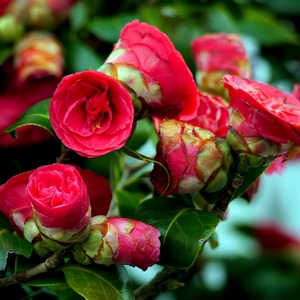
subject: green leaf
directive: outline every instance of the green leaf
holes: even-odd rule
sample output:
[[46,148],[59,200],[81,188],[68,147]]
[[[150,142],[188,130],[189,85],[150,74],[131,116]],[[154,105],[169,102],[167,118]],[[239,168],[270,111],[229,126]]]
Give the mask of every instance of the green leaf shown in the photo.
[[183,203],[175,198],[161,197],[157,197],[143,201],[138,207],[136,213],[136,217],[140,220],[149,224],[157,228],[161,234],[161,252],[158,264],[179,268],[188,268],[192,265],[202,249],[205,243],[213,233],[220,220],[219,218],[210,212],[197,210],[187,206]]
[[29,258],[31,255],[33,248],[31,244],[27,241],[13,234],[6,229],[0,229],[0,271],[1,271],[5,270],[7,262],[8,254],[13,253],[17,254],[18,255],[23,255]]
[[17,128],[28,125],[32,125],[41,127],[48,131],[55,137],[56,137],[56,135],[52,127],[50,122],[49,109],[50,99],[48,99],[39,102],[32,106],[23,113],[20,117],[18,121],[4,130],[6,132],[10,133],[13,137],[17,138],[16,131]]
[[89,69],[97,70],[103,63],[104,61],[90,46],[82,42],[78,41],[74,38],[71,38],[65,41],[66,53],[69,53],[66,57],[67,72],[70,73],[80,72]]
[[124,190],[116,190],[114,194],[119,211],[120,216],[122,217],[129,218],[133,218],[134,216],[135,211],[140,201],[140,199],[133,194],[128,192]]
[[133,299],[133,291],[129,277],[124,266],[113,266],[109,267],[97,265],[87,266],[76,264],[65,264],[62,269],[65,275],[66,280],[70,287],[87,300],[99,300],[97,299],[106,300],[129,300]]
[[263,166],[265,167],[250,168],[243,179],[243,183],[242,184],[239,188],[236,189],[233,195],[232,200],[237,198],[243,195],[256,181],[264,172],[267,168],[269,166]]
[[299,36],[296,32],[292,30],[287,26],[275,18],[275,16],[267,11],[252,9],[252,8],[244,11],[243,19],[238,23],[238,27],[241,32],[249,35],[253,37],[258,40],[260,44],[265,45],[275,45],[284,43],[295,44],[299,44]]
[[89,23],[86,29],[93,34],[102,40],[106,42],[114,44],[118,41],[120,34],[120,32],[125,25],[129,22],[133,21],[133,20],[138,18],[138,14],[126,14],[124,15],[117,15],[113,17],[103,18],[104,17],[95,18]]
[[135,129],[133,134],[128,140],[126,143],[126,147],[127,147],[133,150],[137,150],[138,149],[147,142],[148,139],[150,134],[151,126],[150,121],[147,119],[143,119],[138,121]]
[[164,165],[157,161],[133,150],[125,146],[121,148],[121,149],[124,153],[134,158],[144,161],[146,161],[158,164],[164,169],[167,175],[168,181],[167,179],[167,184],[165,190],[161,193],[163,194],[168,188],[170,184],[170,175],[167,169]]

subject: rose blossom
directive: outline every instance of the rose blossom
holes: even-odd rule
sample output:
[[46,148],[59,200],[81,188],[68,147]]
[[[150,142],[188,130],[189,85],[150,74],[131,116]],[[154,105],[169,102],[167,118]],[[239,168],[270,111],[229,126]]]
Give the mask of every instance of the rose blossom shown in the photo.
[[202,90],[215,94],[226,96],[226,91],[221,82],[222,77],[226,74],[236,75],[240,77],[249,78],[251,77],[249,60],[244,46],[240,36],[236,34],[218,33],[212,33],[208,34],[205,34],[193,40],[191,45],[194,59],[196,64],[196,81],[198,85]]
[[[69,174],[73,175],[85,190],[84,185],[77,172],[79,172],[83,179],[87,189],[88,195],[92,210],[92,215],[99,214],[107,214],[111,201],[112,193],[109,187],[109,183],[106,178],[89,170],[83,170],[77,166],[72,166],[60,164],[53,164],[53,165],[41,167],[43,169],[37,169],[21,173],[11,178],[4,184],[0,185],[0,210],[9,220],[14,229],[22,236],[25,222],[28,218],[33,216],[32,200],[27,193],[27,186],[31,175],[38,170],[43,170],[42,174],[51,176],[54,174],[63,176],[64,170],[67,170]],[[63,225],[64,220],[58,221],[61,224],[57,224],[56,217],[60,218],[61,214],[65,213],[65,209],[64,206],[60,206],[52,208],[63,211],[52,218],[44,219],[48,222],[46,226],[51,226],[50,221],[56,227],[59,225]],[[68,204],[76,207],[76,201],[75,202]],[[46,207],[43,207],[50,213],[51,209]],[[67,195],[60,194],[67,199],[68,199]],[[58,166],[59,170],[55,170]],[[55,186],[53,186],[53,190],[55,190]],[[78,214],[81,213],[79,209]]]
[[159,239],[160,233],[155,227],[137,220],[115,217],[97,216],[92,218],[91,223],[91,232],[88,239],[84,242],[80,244],[73,245],[71,249],[74,255],[75,260],[82,264],[90,264],[93,262],[106,265],[117,264],[125,264],[140,268],[145,271],[148,267],[153,265],[158,261],[160,253],[160,241]]
[[132,21],[134,22],[129,23],[122,29],[119,40],[115,45],[113,51],[99,70],[121,81],[134,94],[136,111],[142,115],[145,109],[151,116],[155,116],[161,118],[175,118],[180,112],[182,121],[194,117],[198,103],[196,86],[192,74],[188,68],[182,56],[175,48],[168,36],[155,27],[143,22],[141,23],[137,20]]
[[65,76],[59,84],[50,103],[50,121],[58,137],[65,145],[79,154],[86,157],[96,157],[121,148],[130,136],[132,129],[134,112],[130,96],[124,87],[116,80],[109,76],[97,71],[88,70]]
[[199,100],[199,104],[196,116],[188,121],[189,124],[205,129],[210,131],[220,138],[225,138],[228,130],[228,106],[227,102],[220,97],[215,95],[208,94],[199,90],[198,92]]
[[160,164],[154,164],[154,168],[150,174],[150,179],[157,193],[166,196],[172,194],[181,194],[195,192],[202,190],[209,192],[215,192],[224,187],[227,181],[227,173],[232,162],[230,150],[225,140],[218,138],[210,131],[186,123],[173,120],[167,120],[160,123],[159,136],[159,141],[157,145],[157,152],[154,159],[166,167],[170,175],[170,183],[167,187],[168,181],[167,174]]
[[227,140],[234,151],[238,151],[240,155],[247,154],[249,159],[251,160],[250,165],[270,164],[275,158],[288,153],[294,150],[294,144],[300,146],[300,103],[295,97],[276,88],[267,84],[252,80],[230,75],[224,75],[224,86],[228,89],[230,102],[229,116],[229,133],[227,136]]

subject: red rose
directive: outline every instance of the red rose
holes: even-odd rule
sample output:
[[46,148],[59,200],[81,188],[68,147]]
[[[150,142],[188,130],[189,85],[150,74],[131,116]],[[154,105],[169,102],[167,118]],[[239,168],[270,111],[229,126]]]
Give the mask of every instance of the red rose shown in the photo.
[[119,40],[115,46],[113,51],[100,70],[116,78],[133,90],[142,105],[148,106],[148,114],[162,118],[174,118],[181,112],[181,119],[185,120],[195,115],[198,103],[196,86],[192,74],[188,68],[182,56],[175,48],[168,36],[155,27],[135,20],[125,26],[121,32]]
[[192,119],[188,121],[189,124],[208,130],[215,134],[217,137],[225,139],[228,129],[228,104],[221,97],[214,95],[207,94],[201,91],[198,91],[199,99],[199,105],[197,111],[197,115]]
[[[106,215],[108,211],[112,197],[112,193],[109,187],[109,183],[106,178],[89,170],[83,170],[77,166],[72,166],[60,164],[53,164],[53,165],[41,167],[41,168],[18,174],[10,179],[4,184],[0,186],[0,210],[9,220],[14,229],[22,236],[24,225],[27,219],[28,218],[33,216],[32,204],[32,199],[26,192],[30,177],[32,173],[42,170],[43,178],[54,177],[58,175],[58,183],[60,174],[61,180],[66,177],[63,173],[68,174],[77,182],[79,189],[79,184],[85,190],[82,180],[83,179],[86,186],[92,211],[92,215],[101,214]],[[52,223],[55,227],[63,225],[64,220],[60,221],[61,215],[66,214],[67,206],[59,203],[63,201],[63,199],[67,200],[72,198],[70,194],[60,193],[61,197],[53,208],[45,206],[43,208],[48,214],[55,210],[55,211],[59,210],[59,213],[54,215],[53,219],[49,218],[45,218],[45,222],[47,222],[47,226],[51,226]],[[75,207],[80,204],[74,197],[69,207],[69,208],[74,208],[73,214],[76,211],[81,212]],[[55,192],[55,185],[51,189],[50,184],[54,182],[47,179],[44,183],[49,185],[48,190],[53,189]],[[73,225],[66,220],[66,226]],[[78,172],[81,174],[82,179],[78,176]],[[41,180],[39,188],[41,188],[43,180],[42,182]],[[85,201],[83,205],[88,205]],[[59,219],[55,221],[54,216],[55,217]],[[74,215],[70,216],[72,220]],[[78,189],[81,194],[83,192]]]
[[126,89],[116,80],[108,76],[101,72],[88,70],[65,76],[60,83],[54,93],[50,106],[50,121],[58,137],[65,145],[79,154],[90,158],[99,156],[118,149],[122,147],[131,134],[134,114],[133,108],[130,96]]
[[180,194],[196,192],[203,190],[207,192],[214,192],[219,190],[224,187],[227,181],[227,173],[232,162],[229,146],[227,145],[226,141],[218,138],[209,131],[186,123],[173,120],[162,121],[159,130],[159,140],[155,160],[161,163],[168,169],[170,176],[170,186],[166,189],[168,181],[167,174],[160,164],[155,164],[154,168],[150,174],[150,179],[156,192],[165,196],[172,194]]
[[249,79],[243,79],[236,76],[224,75],[224,86],[228,89],[230,101],[230,105],[234,110],[239,112],[245,118],[245,122],[237,124],[236,130],[243,135],[247,136],[251,135],[253,137],[258,136],[263,137],[275,143],[284,143],[293,142],[300,146],[300,103],[295,97],[288,93],[282,91],[268,84]]
[[212,33],[210,34],[205,34],[197,38],[192,41],[192,50],[197,69],[196,78],[197,83],[202,90],[213,93],[223,95],[226,91],[221,83],[221,79],[225,74],[229,74],[247,78],[251,78],[250,65],[244,45],[239,35],[222,33]]

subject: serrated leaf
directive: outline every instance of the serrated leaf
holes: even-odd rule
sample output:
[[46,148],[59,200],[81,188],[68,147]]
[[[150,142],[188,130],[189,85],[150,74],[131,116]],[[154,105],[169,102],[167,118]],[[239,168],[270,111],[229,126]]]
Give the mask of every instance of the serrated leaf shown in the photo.
[[124,153],[134,158],[144,161],[152,162],[153,163],[158,164],[163,168],[167,175],[167,184],[164,191],[163,190],[162,195],[168,188],[170,184],[170,175],[166,167],[162,164],[154,159],[148,157],[129,148],[125,146],[120,149],[124,152]]
[[14,253],[19,255],[23,255],[29,258],[31,255],[33,248],[31,244],[27,241],[13,234],[6,229],[0,229],[0,271],[5,270],[7,262],[8,255],[11,253]]
[[202,249],[205,243],[213,233],[220,220],[216,215],[206,211],[201,211],[187,206],[182,202],[174,198],[162,197],[157,197],[143,201],[138,207],[136,213],[136,217],[140,220],[149,224],[157,228],[161,234],[161,252],[158,264],[179,268],[188,268],[192,265]]
[[23,113],[18,120],[18,121],[4,130],[5,132],[10,133],[13,137],[17,138],[16,131],[17,128],[28,125],[32,125],[41,127],[48,131],[55,137],[56,137],[56,135],[52,127],[50,122],[49,109],[50,99],[48,99],[39,102],[32,106]]
[[130,279],[124,266],[113,266],[109,267],[97,265],[87,266],[76,264],[66,264],[62,269],[65,275],[66,280],[70,287],[87,300],[129,300],[133,299],[133,291]]

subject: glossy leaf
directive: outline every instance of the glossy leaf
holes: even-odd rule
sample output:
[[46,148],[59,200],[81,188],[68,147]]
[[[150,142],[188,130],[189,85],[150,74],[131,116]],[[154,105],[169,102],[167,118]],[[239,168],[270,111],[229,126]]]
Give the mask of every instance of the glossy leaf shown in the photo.
[[23,126],[30,125],[38,126],[43,128],[50,132],[54,137],[56,136],[54,130],[53,130],[50,122],[49,109],[50,99],[48,99],[39,102],[28,109],[21,115],[18,121],[4,130],[6,132],[10,133],[13,137],[17,137],[16,133],[16,129]]
[[138,219],[155,227],[161,232],[161,253],[158,264],[179,268],[189,268],[193,263],[203,248],[205,243],[213,233],[220,220],[219,218],[210,212],[197,210],[187,206],[182,202],[174,198],[162,197],[156,197],[142,202],[137,209],[136,216]]
[[133,292],[130,280],[126,270],[124,266],[113,266],[109,267],[97,265],[98,266],[87,266],[76,264],[66,264],[62,269],[65,275],[66,280],[70,287],[87,300],[129,300],[133,299]]
[[27,241],[13,234],[6,229],[0,229],[0,271],[4,270],[6,267],[8,255],[12,253],[20,255],[23,255],[27,257],[30,257],[32,250],[33,249],[31,244]]

